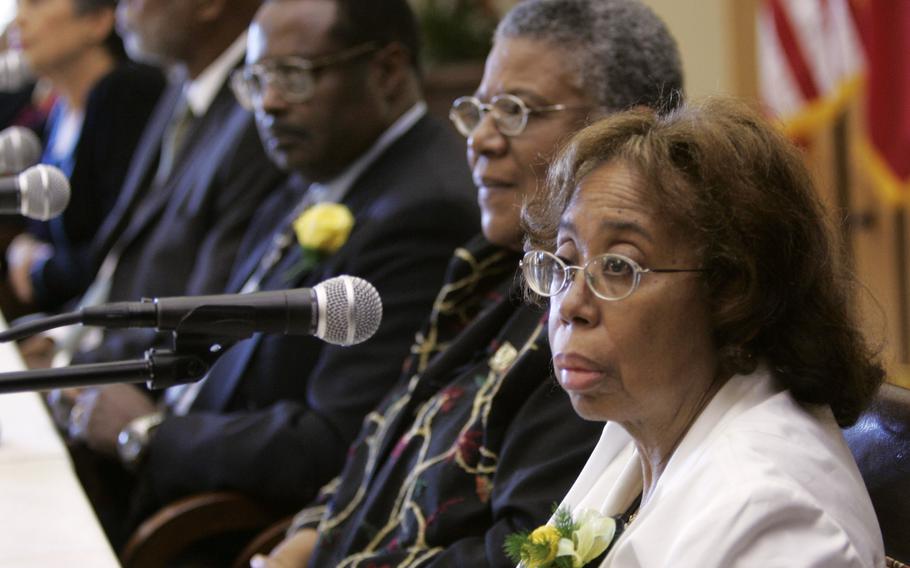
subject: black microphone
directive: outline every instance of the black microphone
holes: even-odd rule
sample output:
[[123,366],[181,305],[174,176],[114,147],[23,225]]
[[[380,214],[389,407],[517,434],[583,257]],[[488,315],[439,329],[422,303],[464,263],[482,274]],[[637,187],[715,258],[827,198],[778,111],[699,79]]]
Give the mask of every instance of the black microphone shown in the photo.
[[256,332],[296,335],[313,335],[331,344],[348,346],[359,343],[371,337],[379,327],[382,316],[382,303],[377,291],[368,281],[352,276],[337,276],[310,288],[238,294],[161,298],[136,302],[121,302],[83,308],[79,314],[79,319],[72,322],[109,328],[152,327],[165,331],[238,337],[247,337]]
[[19,90],[26,86],[33,77],[23,53],[18,50],[10,50],[0,53],[0,92],[6,92],[11,93]]
[[32,130],[18,126],[13,126],[0,131],[0,175],[11,175],[18,174],[27,168],[38,163],[42,154],[42,148],[40,140]]
[[63,172],[54,166],[44,165],[36,165],[15,176],[0,177],[0,214],[18,213],[30,218],[44,221],[57,216],[65,210],[70,198],[70,188],[69,181]]

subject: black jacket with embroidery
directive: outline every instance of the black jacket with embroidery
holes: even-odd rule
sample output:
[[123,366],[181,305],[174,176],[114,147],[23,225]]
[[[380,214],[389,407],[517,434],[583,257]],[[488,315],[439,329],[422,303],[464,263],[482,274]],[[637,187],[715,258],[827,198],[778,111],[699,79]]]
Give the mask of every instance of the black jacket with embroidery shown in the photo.
[[532,529],[545,521],[571,484],[593,448],[603,424],[581,421],[552,377],[545,318],[540,309],[521,303],[516,275],[518,255],[477,239],[457,252],[449,268],[447,283],[438,296],[430,322],[417,338],[400,383],[376,410],[367,416],[341,476],[324,488],[321,504],[300,512],[296,526],[319,527],[320,539],[310,566],[511,566],[501,549],[506,534]]

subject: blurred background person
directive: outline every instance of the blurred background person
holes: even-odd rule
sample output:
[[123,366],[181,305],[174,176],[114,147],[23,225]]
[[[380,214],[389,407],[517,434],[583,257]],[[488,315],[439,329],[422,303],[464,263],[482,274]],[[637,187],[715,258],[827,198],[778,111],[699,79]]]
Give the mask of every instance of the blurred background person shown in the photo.
[[[146,298],[223,292],[241,240],[255,211],[286,177],[266,157],[251,114],[238,104],[230,88],[229,75],[243,62],[246,45],[246,32],[260,0],[207,0],[199,3],[182,0],[122,0],[118,7],[118,26],[135,56],[159,62],[172,70],[173,80],[160,99],[134,153],[119,198],[96,235],[91,247],[96,270],[93,281],[80,300],[81,305]],[[138,404],[143,414],[155,410],[154,402],[130,384],[86,391],[79,405],[71,406],[75,393],[53,397],[56,417],[69,436],[77,471],[115,547],[124,529],[119,512],[128,503],[131,481],[115,456],[90,450],[85,444],[86,425],[97,405],[117,415],[134,413]],[[62,346],[74,350],[73,362],[96,362],[140,358],[156,339],[154,330],[136,329],[67,336]]]
[[15,239],[8,248],[9,280],[19,300],[37,309],[53,311],[83,291],[94,274],[89,245],[118,198],[133,153],[165,83],[160,70],[132,62],[127,58],[115,27],[116,0],[19,0],[11,31],[12,43],[20,49],[33,73],[51,87],[57,96],[42,137],[45,148],[41,162],[59,167],[70,179],[71,197],[68,207],[61,216],[45,222],[29,220],[26,232]]
[[584,509],[619,518],[616,529],[594,535],[614,542],[601,566],[641,567],[797,566],[884,566],[882,539],[870,498],[840,428],[854,424],[885,376],[878,357],[862,337],[850,298],[854,279],[842,263],[834,235],[799,150],[754,111],[728,98],[682,108],[664,117],[643,109],[608,118],[577,134],[551,169],[549,190],[527,208],[526,218],[531,249],[523,258],[523,273],[532,291],[549,299],[549,334],[556,377],[582,418],[607,422],[597,448],[562,504],[580,519]]
[[[46,81],[41,82],[40,88],[35,80],[26,73],[24,84],[20,84],[23,77],[0,77],[0,131],[10,126],[23,126],[31,129],[39,135],[43,132],[45,121],[54,101],[54,96]],[[0,57],[22,57],[20,48],[10,41],[10,32],[16,9],[15,5],[11,4],[8,9],[10,14],[1,13],[3,30],[0,34]]]
[[[38,138],[43,134],[46,121],[54,102],[55,97],[47,81],[35,82],[31,77],[25,78],[25,84],[20,84],[18,78],[0,75],[0,131],[15,126],[29,128]],[[18,299],[8,280],[8,266],[6,256],[6,250],[11,241],[25,229],[26,219],[18,214],[2,214],[0,218],[0,265],[0,307],[6,320],[10,321],[32,311],[32,306],[24,303]],[[4,73],[9,58],[22,57],[21,51],[10,44],[9,39],[11,23],[15,16],[15,5],[11,2],[4,8],[8,11],[0,14],[2,21],[3,31],[0,35],[0,73]],[[13,172],[3,171],[1,175],[9,175]]]

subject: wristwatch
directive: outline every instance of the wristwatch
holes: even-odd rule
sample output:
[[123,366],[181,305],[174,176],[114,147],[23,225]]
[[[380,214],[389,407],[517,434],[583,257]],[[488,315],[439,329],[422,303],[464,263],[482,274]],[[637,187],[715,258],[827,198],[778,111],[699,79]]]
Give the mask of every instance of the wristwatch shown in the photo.
[[128,467],[135,468],[141,461],[145,454],[153,433],[164,417],[163,413],[158,412],[139,417],[131,421],[119,432],[117,440],[117,452],[122,463]]

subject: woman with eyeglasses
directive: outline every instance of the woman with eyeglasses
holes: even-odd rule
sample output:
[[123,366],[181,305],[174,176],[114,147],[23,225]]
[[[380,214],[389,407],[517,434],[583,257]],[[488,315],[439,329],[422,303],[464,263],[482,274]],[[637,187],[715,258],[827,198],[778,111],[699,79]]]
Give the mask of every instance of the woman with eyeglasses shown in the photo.
[[531,249],[522,260],[523,276],[531,292],[548,299],[550,340],[555,375],[581,417],[607,423],[597,447],[561,506],[580,519],[586,509],[613,519],[599,535],[606,559],[591,565],[623,567],[840,566],[883,567],[882,540],[870,499],[839,428],[853,424],[884,376],[876,354],[867,346],[852,312],[851,284],[799,151],[760,117],[737,102],[720,99],[680,109],[663,118],[643,109],[614,115],[585,129],[572,140],[550,170],[548,188],[525,212]]
[[340,477],[326,487],[318,502],[298,515],[295,534],[266,559],[257,559],[256,566],[331,566],[511,566],[502,546],[508,534],[531,528],[564,493],[596,441],[599,428],[578,418],[551,378],[543,312],[523,303],[517,271],[523,237],[519,222],[522,199],[534,192],[558,146],[595,115],[640,103],[657,107],[667,102],[661,97],[681,89],[681,71],[676,45],[659,18],[636,0],[527,0],[517,5],[500,24],[481,84],[474,95],[454,102],[450,117],[465,137],[482,215],[482,236],[457,250],[429,321],[418,334],[398,385],[365,420]]
[[163,75],[156,69],[129,61],[115,29],[116,0],[18,0],[16,17],[11,26],[12,43],[20,49],[33,72],[48,83],[57,97],[43,134],[44,151],[41,162],[59,167],[70,179],[71,199],[62,216],[46,222],[29,222],[28,230],[11,244],[7,252],[10,268],[10,284],[20,300],[42,310],[54,310],[83,291],[95,271],[89,252],[91,240],[117,198],[135,147],[152,110],[165,84]]

